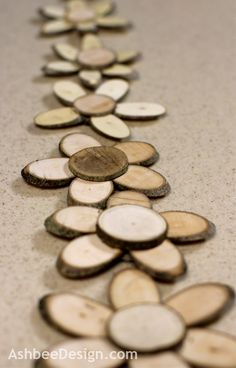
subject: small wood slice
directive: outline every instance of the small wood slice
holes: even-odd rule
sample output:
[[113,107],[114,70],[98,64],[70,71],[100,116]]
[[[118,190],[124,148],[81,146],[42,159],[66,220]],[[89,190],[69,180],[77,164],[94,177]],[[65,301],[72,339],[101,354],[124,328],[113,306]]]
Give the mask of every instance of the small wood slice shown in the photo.
[[115,62],[116,58],[116,56],[113,51],[103,48],[92,48],[79,52],[78,59],[79,64],[85,67],[93,69],[101,69],[106,67],[110,65]]
[[128,162],[125,154],[121,151],[113,147],[102,146],[100,147],[93,147],[81,150],[72,156],[69,161],[69,166],[71,171],[77,176],[82,179],[92,181],[107,181],[117,177],[121,175],[127,171],[128,166]]
[[66,19],[73,24],[77,24],[81,22],[92,21],[95,19],[95,14],[93,10],[91,8],[87,7],[84,7],[80,9],[73,9],[69,10],[66,14]]
[[191,326],[202,325],[210,323],[214,321],[220,317],[224,312],[228,310],[234,300],[234,292],[232,288],[226,285],[218,283],[204,283],[202,284],[197,284],[189,287],[167,298],[166,303],[168,305],[177,311],[183,318],[187,326]]
[[115,108],[115,101],[109,97],[100,95],[91,94],[86,96],[85,96],[78,99],[74,102],[74,107],[82,114],[86,116],[100,116],[108,114],[112,112]]
[[129,63],[134,61],[139,58],[140,54],[138,51],[128,50],[130,51],[118,51],[117,54],[117,62],[122,64],[123,63]]
[[125,174],[114,180],[114,182],[120,190],[133,190],[144,193],[149,197],[161,197],[166,195],[170,191],[170,187],[166,179],[159,173],[151,169],[145,167],[134,165],[129,165],[128,170]]
[[42,69],[45,75],[54,77],[55,76],[63,76],[72,75],[78,73],[79,69],[79,67],[77,63],[73,63],[68,61],[52,61],[54,62],[50,62],[46,65]]
[[89,336],[87,337],[106,336],[106,324],[108,319],[112,313],[111,309],[106,306],[81,296],[70,293],[57,293],[44,296],[39,303],[39,309],[43,318],[51,325],[60,331],[71,336]]
[[96,33],[97,31],[97,26],[95,18],[94,20],[92,20],[84,22],[79,22],[81,23],[76,24],[76,28],[79,33],[83,35],[87,33]]
[[104,16],[110,14],[114,8],[114,4],[112,0],[100,0],[94,3],[91,3],[91,5],[93,8],[95,12],[98,16]]
[[185,211],[168,211],[160,213],[166,220],[168,224],[168,230],[167,237],[171,239],[174,243],[187,243],[206,240],[212,236],[213,236],[215,232],[215,228],[214,224],[210,222],[205,218],[197,214]]
[[102,48],[103,44],[101,40],[97,35],[91,33],[87,33],[89,34],[84,35],[81,41],[80,49],[83,51],[89,50],[92,49],[98,49]]
[[129,89],[129,84],[127,81],[120,79],[113,79],[108,81],[107,81],[100,85],[96,91],[96,94],[109,96],[110,97],[114,100],[117,101],[121,99],[128,93]]
[[86,1],[84,0],[67,0],[66,3],[66,9],[68,12],[71,11],[82,10],[88,7]]
[[76,83],[69,81],[64,80],[62,81],[56,82],[53,87],[53,91],[56,96],[63,104],[67,105],[72,106],[75,100],[85,95],[86,95],[86,93],[83,88]]
[[47,112],[40,113],[34,117],[34,124],[42,128],[54,129],[67,127],[81,124],[83,121],[79,113],[74,111],[72,108],[67,107],[65,108],[59,108],[47,111]]
[[97,234],[108,244],[116,248],[139,249],[148,249],[156,246],[162,242],[165,237],[167,229],[167,225],[163,218],[156,212],[151,209],[140,206],[132,205],[123,205],[119,206],[115,206],[105,210],[99,217],[97,225]]
[[142,193],[137,192],[133,191],[120,191],[122,192],[117,192],[110,196],[107,202],[107,208],[113,207],[118,205],[129,204],[141,206],[149,208],[153,208],[151,202],[147,196]]
[[74,177],[74,176],[69,169],[68,164],[68,158],[52,158],[50,159],[45,159],[37,161],[32,162],[23,168],[21,174],[25,181],[29,184],[37,187],[49,189],[58,188],[68,186]]
[[63,59],[64,60],[72,62],[76,62],[77,61],[78,49],[75,47],[67,43],[58,43],[54,45],[53,44],[53,49],[56,55]]
[[85,134],[79,133],[70,133],[62,138],[59,144],[59,148],[60,152],[69,157],[71,156],[77,152],[85,148],[98,146],[102,146],[101,145],[96,139],[91,136]]
[[138,303],[144,303],[148,302],[159,303],[160,299],[160,294],[156,284],[149,276],[142,272],[136,269],[129,268],[121,271],[116,274],[112,280],[110,286],[109,295],[110,301],[112,305],[115,309],[119,309],[123,307]]
[[75,205],[84,205],[93,207],[104,208],[107,200],[110,196],[114,189],[112,181],[100,182],[96,182],[86,181],[78,178],[74,179],[69,188],[68,195],[68,203]]
[[181,348],[180,349],[180,353],[185,360],[190,364],[197,367],[202,368],[236,368],[236,341],[235,337],[219,332],[213,330],[196,328],[197,329],[189,329],[187,333],[186,337]]
[[170,348],[176,345],[184,338],[185,332],[185,326],[181,317],[171,309],[163,305],[155,303],[143,303],[129,306],[116,311],[110,319],[108,323],[108,333],[112,341],[120,347],[129,350],[134,350],[141,353],[148,353]]
[[107,16],[103,17],[98,17],[97,21],[97,25],[101,28],[110,29],[116,30],[114,29],[122,29],[126,28],[130,26],[130,22],[126,19],[118,16]]
[[160,105],[155,103],[137,102],[133,102],[129,103],[121,103],[117,105],[116,110],[116,114],[122,118],[129,120],[151,120],[156,118],[161,115],[163,115],[166,111],[164,107]]
[[92,70],[88,70],[84,69],[79,72],[79,78],[82,84],[88,88],[94,89],[95,88],[100,84],[102,79],[102,75],[100,71]]
[[158,160],[159,156],[158,152],[157,151],[154,146],[148,143],[139,141],[130,141],[128,142],[122,142],[115,145],[115,147],[123,151],[126,155],[128,159],[129,164],[132,164],[145,166],[149,166],[153,164]]
[[96,230],[96,225],[100,210],[95,208],[84,206],[70,206],[57,211],[50,216],[45,220],[45,226],[48,232],[54,235],[70,239],[77,237],[84,234],[90,233],[94,233]]
[[168,240],[164,240],[159,246],[149,250],[141,251],[134,251],[130,252],[130,255],[138,267],[139,267],[148,273],[153,277],[159,280],[164,281],[174,281],[178,277],[182,275],[186,270],[186,265],[183,256],[177,248]]
[[133,359],[129,361],[128,366],[130,368],[190,368],[188,364],[184,362],[180,356],[175,353],[171,352],[163,352],[165,353],[160,353],[149,355],[139,355],[137,359]]
[[54,20],[44,23],[41,29],[41,34],[47,36],[53,36],[59,34],[66,33],[71,31],[74,29],[74,25],[71,23],[63,19],[57,19],[59,20]]
[[40,7],[39,10],[40,14],[46,18],[51,19],[63,18],[65,14],[65,11],[63,6],[57,5],[45,5],[47,6]]
[[114,115],[111,114],[100,117],[92,117],[90,121],[92,127],[98,132],[109,138],[116,139],[124,139],[129,137],[130,135],[130,130],[128,126],[119,118]]
[[57,266],[59,270],[62,275],[69,278],[76,279],[92,276],[97,274],[107,269],[114,264],[114,263],[122,254],[120,250],[116,250],[111,248],[101,241],[99,237],[95,234],[80,237],[74,240],[67,245],[63,250],[59,256],[57,262]]
[[134,76],[135,72],[133,68],[127,65],[119,64],[118,63],[104,69],[103,70],[102,72],[105,77],[116,78],[114,77],[121,78],[130,79]]

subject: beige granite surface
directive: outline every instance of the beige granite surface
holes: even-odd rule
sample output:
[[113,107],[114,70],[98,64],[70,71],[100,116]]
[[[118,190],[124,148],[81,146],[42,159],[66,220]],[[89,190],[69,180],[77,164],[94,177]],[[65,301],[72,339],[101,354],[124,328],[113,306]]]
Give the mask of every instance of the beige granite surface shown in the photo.
[[[191,283],[206,281],[220,281],[235,286],[236,278],[235,257],[236,253],[234,212],[236,203],[234,190],[235,136],[235,94],[236,88],[235,45],[236,25],[235,16],[236,0],[117,0],[120,13],[133,20],[135,27],[126,34],[100,33],[107,45],[115,49],[137,48],[143,52],[144,58],[136,65],[141,79],[132,83],[132,91],[126,101],[157,101],[167,107],[169,114],[155,123],[131,123],[133,139],[145,140],[156,145],[162,157],[155,167],[167,177],[173,189],[166,198],[155,201],[156,210],[178,209],[195,211],[207,217],[217,225],[217,234],[213,239],[203,244],[185,247],[183,251],[188,263],[188,275],[173,285],[161,285],[163,297]],[[22,367],[29,368],[31,361],[7,361],[10,349],[36,348],[40,350],[55,342],[63,340],[64,336],[54,331],[41,320],[36,307],[39,297],[51,291],[70,290],[107,302],[107,287],[114,270],[98,277],[84,281],[70,281],[60,277],[54,266],[57,254],[66,242],[52,237],[44,231],[43,221],[53,211],[66,205],[67,189],[46,191],[27,186],[20,177],[21,168],[30,161],[41,158],[58,156],[57,143],[64,134],[78,128],[52,131],[40,130],[32,125],[32,117],[40,111],[60,106],[51,93],[52,79],[43,78],[39,69],[51,57],[50,45],[54,42],[53,38],[46,39],[38,38],[38,23],[36,12],[38,5],[47,4],[49,0],[36,0],[0,1],[1,66],[1,146],[1,235],[0,252],[1,274],[1,294],[0,303],[1,319],[0,368]],[[236,334],[236,309],[234,308],[219,322],[213,326],[218,329]],[[56,39],[69,39],[76,43],[76,37],[67,36]]]

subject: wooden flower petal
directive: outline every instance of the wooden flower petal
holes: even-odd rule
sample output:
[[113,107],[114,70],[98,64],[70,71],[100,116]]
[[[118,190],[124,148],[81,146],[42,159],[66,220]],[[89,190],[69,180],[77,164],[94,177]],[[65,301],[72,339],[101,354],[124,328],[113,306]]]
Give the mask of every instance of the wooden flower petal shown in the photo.
[[54,20],[47,22],[42,26],[41,31],[42,34],[47,36],[60,34],[72,31],[74,29],[74,25],[71,23],[63,19],[57,19],[59,20]]
[[116,114],[122,118],[129,120],[152,120],[165,113],[165,108],[162,106],[158,104],[154,103],[140,102],[141,103],[132,102],[130,103],[121,103],[117,105],[116,110]]
[[76,8],[68,10],[66,14],[66,19],[73,24],[77,24],[81,22],[82,23],[88,21],[93,21],[95,18],[95,12],[89,7],[85,6],[81,8]]
[[74,46],[70,44],[66,43],[61,43],[61,42],[53,45],[53,49],[57,56],[58,56],[66,61],[75,62],[77,61],[78,49]]
[[79,78],[82,84],[88,88],[92,88],[93,89],[95,88],[100,84],[102,79],[102,75],[100,71],[94,70],[90,70],[84,69],[79,72]]
[[137,51],[129,50],[125,51],[118,51],[117,54],[117,62],[120,63],[129,63],[135,61],[140,55],[141,54]]
[[101,69],[106,67],[115,62],[116,56],[113,51],[109,50],[110,49],[103,48],[99,47],[101,48],[91,48],[81,51],[78,56],[78,61],[80,65],[87,68],[96,69]]
[[150,355],[144,354],[146,355],[139,355],[137,359],[133,359],[129,361],[128,366],[130,368],[190,368],[188,364],[184,362],[180,356],[173,352],[166,352],[162,353],[158,353]]
[[54,61],[49,63],[43,67],[43,72],[48,76],[65,76],[74,74],[78,73],[79,69],[79,67],[77,63],[73,63],[68,61]]
[[57,5],[46,5],[42,7],[41,6],[39,10],[40,14],[49,19],[52,19],[63,18],[65,14],[65,10],[63,6]]
[[107,202],[107,208],[113,207],[118,205],[129,204],[137,205],[149,208],[152,208],[152,204],[148,197],[142,193],[137,192],[133,191],[120,191],[122,192],[117,192],[110,196]]
[[71,156],[77,152],[85,148],[97,146],[101,146],[101,144],[94,138],[93,137],[86,134],[78,133],[70,133],[62,138],[59,144],[59,148],[60,152],[69,157]]
[[84,51],[87,50],[94,49],[98,49],[102,48],[103,45],[102,40],[95,34],[89,33],[84,35],[81,41],[80,49]]
[[97,25],[101,28],[112,29],[123,29],[128,27],[129,25],[130,27],[130,22],[126,19],[122,17],[116,16],[107,16],[103,17],[98,17],[97,21]]
[[94,3],[95,4],[91,3],[91,5],[95,12],[98,16],[104,16],[112,12],[113,8],[114,8],[114,4],[112,0],[99,0]]
[[105,95],[110,97],[114,100],[117,101],[121,99],[128,93],[129,89],[129,84],[127,81],[120,79],[114,79],[107,81],[100,85],[97,89],[95,93],[98,94]]
[[83,121],[79,113],[68,107],[64,108],[59,108],[47,111],[39,114],[35,116],[34,121],[35,125],[36,125],[42,128],[54,129],[55,128],[62,128],[77,125],[82,123]]
[[102,72],[105,77],[116,78],[116,77],[119,78],[129,79],[133,77],[135,72],[133,68],[127,65],[119,64],[118,63],[104,69],[103,70]]
[[158,152],[154,146],[148,143],[139,141],[130,141],[126,142],[122,142],[115,145],[115,147],[123,151],[126,155],[128,159],[129,164],[134,164],[138,165],[149,166],[153,164],[158,160],[159,156]]
[[86,95],[86,93],[82,87],[76,83],[70,81],[62,80],[64,81],[59,81],[55,83],[53,87],[53,91],[56,96],[63,104],[67,105],[72,106],[75,100],[85,95]]
[[106,115],[112,112],[115,108],[115,101],[109,97],[108,96],[104,96],[92,94],[86,96],[78,98],[74,103],[74,107],[82,114],[86,116],[101,116]]
[[130,130],[128,126],[120,119],[114,115],[111,114],[100,117],[92,117],[90,121],[92,127],[98,132],[108,137],[108,138],[117,139],[124,139],[129,137],[130,135]]

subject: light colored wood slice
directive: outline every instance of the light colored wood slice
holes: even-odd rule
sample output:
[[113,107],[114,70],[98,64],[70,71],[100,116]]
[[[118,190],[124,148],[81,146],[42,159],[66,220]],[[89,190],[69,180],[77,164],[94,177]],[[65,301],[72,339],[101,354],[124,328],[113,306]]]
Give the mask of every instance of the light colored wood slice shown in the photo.
[[107,208],[113,207],[118,205],[129,204],[137,205],[149,208],[153,208],[151,202],[147,196],[142,193],[137,192],[133,191],[120,191],[122,192],[117,192],[110,196],[107,202]]
[[118,51],[117,54],[117,62],[122,64],[123,63],[129,63],[134,61],[139,58],[140,54],[138,51],[130,50],[126,50],[128,51]]
[[133,77],[135,72],[133,68],[127,65],[119,64],[118,63],[104,69],[103,70],[102,72],[105,77],[109,77],[113,78],[117,77],[118,78],[123,78],[128,79]]
[[67,61],[74,62],[76,62],[77,61],[78,49],[75,47],[67,43],[57,43],[53,45],[53,49],[57,56]]
[[47,295],[40,300],[39,307],[42,317],[50,324],[57,329],[71,336],[84,336],[89,337],[106,336],[106,324],[112,313],[111,309],[104,305],[84,297],[70,293],[55,293]]
[[128,166],[127,158],[123,152],[113,147],[103,146],[99,147],[93,147],[84,149],[76,153],[70,158],[69,163],[70,170],[77,176],[82,179],[86,180],[95,181],[107,181],[119,176],[127,170]]
[[234,292],[232,288],[226,285],[218,283],[205,283],[194,285],[182,290],[166,299],[166,304],[168,305],[177,311],[183,318],[187,326],[193,326],[207,324],[214,321],[218,318],[231,306],[234,299]]
[[185,332],[185,326],[181,317],[171,309],[163,305],[155,303],[143,303],[129,306],[116,311],[110,319],[108,325],[108,333],[112,341],[122,348],[129,350],[134,350],[141,353],[148,353],[170,348],[176,345],[184,338]]
[[78,99],[74,102],[74,107],[82,114],[86,116],[99,116],[106,115],[110,113],[114,110],[115,106],[115,101],[109,97],[107,96],[98,95],[94,94],[90,94],[90,95],[85,96]]
[[86,235],[75,239],[66,246],[62,251],[57,261],[57,266],[59,270],[62,275],[69,278],[76,279],[92,276],[100,272],[104,271],[113,265],[115,261],[117,261],[122,254],[120,250],[116,250],[106,245],[95,233],[91,235]]
[[182,275],[186,270],[186,265],[183,256],[177,248],[168,240],[164,240],[159,246],[149,250],[139,251],[134,251],[130,252],[130,255],[138,267],[139,267],[148,273],[153,277],[159,280],[164,281],[174,281],[178,277]]
[[71,206],[62,209],[55,212],[45,220],[45,226],[48,232],[52,234],[57,236],[66,238],[71,239],[87,233],[94,233],[96,230],[96,225],[99,215],[101,211],[98,209],[86,206]]
[[69,188],[68,195],[68,203],[75,205],[85,205],[89,206],[94,207],[104,208],[107,200],[110,196],[113,191],[113,185],[112,181],[100,182],[95,182],[87,181],[77,178],[71,183]]
[[201,241],[205,240],[214,235],[215,231],[215,226],[209,221],[205,218],[197,214],[191,212],[183,211],[168,211],[160,213],[166,220],[168,224],[168,231],[167,236],[173,241],[177,243],[187,243],[197,241]]
[[112,0],[100,0],[94,3],[91,3],[91,5],[93,8],[95,12],[98,16],[104,16],[109,14],[113,11],[114,7],[114,4]]
[[151,209],[135,205],[120,205],[105,210],[99,217],[97,225],[97,233],[106,243],[114,247],[120,248],[137,249],[148,249],[154,247],[164,240],[167,229],[167,225],[163,218],[158,213]]
[[78,59],[79,64],[84,67],[86,67],[92,69],[101,69],[106,67],[110,65],[115,62],[116,58],[116,56],[113,51],[110,50],[105,48],[92,48],[79,52]]
[[163,353],[158,353],[150,355],[139,355],[137,359],[133,359],[129,361],[128,366],[130,368],[190,368],[188,364],[184,362],[180,356],[175,353],[171,352],[165,352]]
[[63,6],[57,5],[45,5],[39,9],[40,14],[47,18],[52,19],[63,18],[65,14],[65,10]]
[[128,93],[129,89],[129,84],[127,81],[120,79],[113,79],[108,81],[107,81],[100,85],[96,91],[96,94],[99,94],[108,96],[112,98],[113,98],[113,100],[117,101],[121,99]]
[[127,172],[123,175],[116,179],[114,181],[118,188],[122,190],[133,190],[144,193],[149,197],[161,197],[166,195],[170,190],[169,184],[165,178],[159,173],[151,169],[145,167],[134,165],[129,165]]
[[101,146],[101,144],[94,138],[88,135],[80,133],[70,133],[62,138],[59,144],[59,151],[69,157],[76,153],[77,152],[85,148],[97,146]]
[[72,106],[74,101],[79,98],[85,95],[86,95],[86,93],[82,87],[76,83],[75,83],[71,81],[62,80],[64,81],[59,81],[55,83],[53,87],[53,91],[56,96],[60,101],[66,105]]
[[84,35],[82,39],[81,40],[80,49],[84,51],[86,50],[95,49],[100,49],[103,45],[102,40],[95,34],[89,33],[85,35]]
[[57,19],[59,20],[54,20],[44,23],[41,29],[41,33],[44,35],[50,36],[51,35],[55,35],[69,32],[73,30],[74,29],[74,25],[64,19]]
[[129,137],[130,135],[130,130],[128,126],[119,118],[114,115],[110,114],[105,116],[99,117],[92,117],[90,121],[91,126],[98,132],[110,138],[115,139],[124,139]]
[[83,122],[81,117],[79,113],[68,107],[64,108],[59,108],[47,111],[47,112],[40,113],[34,117],[34,124],[42,128],[46,128],[50,129],[57,128],[63,128],[68,126],[72,126],[80,124]]
[[67,11],[66,15],[66,19],[73,24],[76,24],[81,22],[92,21],[95,19],[95,13],[91,8],[87,7],[82,7],[84,8],[75,8],[68,11]]
[[115,147],[123,151],[126,155],[128,159],[129,164],[133,164],[145,166],[149,166],[153,164],[158,160],[159,156],[158,152],[154,146],[148,143],[139,141],[131,141],[127,142],[122,142],[115,145]]
[[66,10],[69,12],[74,10],[78,10],[87,9],[88,6],[86,1],[84,0],[68,0],[66,3]]
[[97,32],[97,27],[96,20],[90,20],[92,21],[81,22],[77,24],[76,25],[76,29],[82,34],[90,33],[94,33]]
[[148,302],[159,303],[160,301],[160,294],[156,284],[147,274],[136,269],[129,268],[119,272],[114,276],[110,285],[109,294],[110,301],[115,309],[119,309],[123,307],[138,303],[144,303]]
[[50,159],[45,159],[32,162],[23,168],[22,173],[21,171],[22,176],[27,183],[41,188],[56,188],[63,187],[69,185],[74,177],[68,166],[68,158],[52,158]]
[[79,79],[83,85],[87,87],[87,88],[91,88],[93,89],[95,88],[101,83],[102,79],[102,75],[100,71],[92,70],[88,70],[84,69],[79,72]]
[[113,29],[122,29],[126,28],[130,26],[130,22],[126,19],[122,17],[118,16],[105,16],[103,17],[98,17],[97,19],[97,23],[100,28]]
[[236,341],[235,337],[219,332],[213,330],[196,328],[197,329],[189,329],[187,333],[186,337],[181,348],[180,349],[180,353],[185,360],[190,364],[200,368],[236,368]]
[[42,68],[43,71],[45,75],[50,76],[63,76],[70,75],[78,73],[79,69],[79,67],[77,63],[73,63],[68,61],[52,61],[54,62],[50,62]]
[[155,103],[137,102],[132,102],[130,103],[121,103],[117,105],[116,110],[116,114],[122,118],[124,118],[128,120],[149,120],[154,119],[161,115],[163,115],[166,111],[164,107],[160,105]]

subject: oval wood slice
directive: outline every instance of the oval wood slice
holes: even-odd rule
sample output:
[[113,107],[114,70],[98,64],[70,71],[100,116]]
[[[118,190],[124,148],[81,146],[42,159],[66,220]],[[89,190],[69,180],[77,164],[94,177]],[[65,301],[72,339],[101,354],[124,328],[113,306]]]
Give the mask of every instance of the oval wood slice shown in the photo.
[[96,131],[105,136],[109,138],[116,139],[124,139],[129,137],[130,135],[130,130],[128,126],[119,118],[114,115],[111,114],[100,117],[92,117],[90,121],[91,125]]
[[188,364],[184,362],[180,356],[175,353],[171,352],[165,352],[163,353],[158,353],[150,355],[140,355],[137,359],[133,359],[129,361],[128,367],[131,368],[190,368]]
[[114,181],[118,188],[122,190],[133,190],[144,193],[149,197],[160,197],[164,196],[169,193],[170,189],[169,183],[167,181],[161,174],[151,169],[145,167],[134,165],[129,165],[127,172],[123,175],[116,179]]
[[34,186],[42,188],[50,189],[63,187],[69,185],[74,177],[68,166],[68,158],[52,158],[50,159],[45,159],[32,162],[23,168],[22,173],[21,171],[22,176],[27,183]]
[[155,303],[143,303],[129,306],[116,311],[110,319],[108,323],[108,333],[112,341],[120,347],[128,350],[134,350],[141,353],[148,353],[170,348],[176,345],[184,338],[185,332],[185,326],[181,317],[171,309],[163,305]]
[[85,148],[98,146],[102,146],[101,145],[96,139],[91,136],[85,134],[79,133],[70,133],[62,138],[59,144],[59,151],[69,157],[76,153],[77,152]]
[[84,35],[81,41],[80,49],[83,51],[93,49],[98,49],[102,48],[103,44],[102,41],[96,34],[89,33],[85,35]]
[[75,63],[67,61],[53,61],[51,62],[50,62],[42,68],[43,71],[45,75],[54,77],[55,76],[63,76],[72,75],[78,73],[79,69],[79,67],[77,63]]
[[149,166],[153,164],[158,160],[159,156],[158,152],[157,151],[154,146],[148,143],[139,141],[130,141],[128,142],[122,142],[115,145],[115,147],[123,151],[126,155],[128,159],[129,164],[141,165],[145,166]]
[[121,271],[116,274],[112,280],[110,285],[109,296],[111,303],[115,309],[119,309],[123,307],[138,303],[144,303],[149,302],[158,303],[160,300],[160,294],[156,284],[149,276],[142,272],[136,269],[129,268]]
[[156,212],[151,209],[140,206],[132,205],[122,205],[120,206],[116,206],[105,210],[99,217],[97,225],[97,233],[106,243],[114,247],[120,248],[137,249],[147,249],[157,246],[165,237],[167,226],[165,220]]
[[93,147],[84,149],[76,153],[70,157],[69,161],[69,165],[70,169],[74,174],[82,179],[86,180],[95,181],[107,181],[117,177],[123,174],[127,170],[128,166],[128,162],[125,154],[121,151],[113,147],[102,146],[100,147]]
[[166,304],[176,310],[183,318],[187,326],[193,326],[207,324],[212,322],[218,318],[231,306],[234,299],[234,292],[232,288],[226,285],[218,283],[204,283],[202,284],[197,284],[189,287],[171,296],[166,300]]
[[142,193],[137,192],[133,191],[120,191],[122,192],[117,192],[110,196],[107,202],[107,208],[113,207],[118,205],[129,204],[137,205],[149,208],[153,208],[151,202],[147,196]]
[[111,248],[104,243],[100,239],[95,233],[91,235],[86,235],[75,239],[66,246],[61,253],[57,261],[57,266],[61,274],[66,277],[74,279],[78,278],[82,278],[94,275],[109,268],[122,254],[120,250],[115,249]]
[[101,48],[92,48],[84,50],[80,52],[79,51],[78,60],[79,64],[85,67],[93,69],[101,69],[106,67],[110,65],[115,62],[116,58],[116,56],[113,51],[110,50],[105,48],[99,47]]
[[187,243],[206,240],[212,236],[213,236],[215,232],[215,228],[214,224],[209,221],[205,218],[197,214],[185,211],[166,211],[161,213],[161,214],[166,220],[168,224],[168,230],[167,237],[173,241],[177,243]]
[[96,225],[100,210],[95,208],[84,206],[72,206],[61,209],[55,212],[45,220],[45,226],[47,231],[57,236],[71,239],[87,233],[94,233],[96,230]]
[[41,15],[45,17],[45,18],[52,19],[63,18],[65,14],[65,10],[63,6],[57,5],[45,5],[47,6],[40,7],[39,11]]
[[126,19],[122,17],[116,16],[106,16],[104,17],[98,17],[97,20],[97,24],[100,28],[113,29],[122,29],[126,28],[130,26],[130,22]]
[[119,64],[118,63],[104,69],[103,70],[102,72],[105,77],[115,78],[119,78],[130,79],[135,75],[135,72],[133,68],[127,65]]
[[92,21],[95,19],[95,12],[90,8],[85,6],[82,8],[76,8],[68,10],[66,14],[66,19],[73,24],[77,24],[81,22]]
[[156,118],[161,115],[162,115],[166,112],[164,107],[163,106],[156,103],[138,102],[132,102],[130,103],[119,103],[116,108],[116,114],[120,117],[129,120],[151,120]]
[[114,100],[107,96],[98,95],[94,94],[90,94],[90,95],[85,96],[78,99],[74,102],[74,107],[82,114],[86,116],[99,116],[106,115],[112,112],[115,108],[115,102]]
[[67,105],[72,106],[75,100],[85,95],[86,95],[86,93],[82,87],[76,83],[70,81],[62,80],[64,81],[59,81],[55,83],[53,87],[53,91],[56,96],[63,104]]
[[63,59],[64,60],[72,62],[76,62],[77,60],[78,53],[78,49],[74,46],[70,44],[66,43],[61,43],[61,42],[53,45],[53,49],[56,55]]
[[89,337],[102,336],[106,336],[106,324],[112,313],[111,309],[108,307],[92,300],[72,293],[55,293],[44,296],[39,303],[39,307],[42,317],[51,325],[60,331],[71,336],[84,336]]
[[183,256],[177,248],[168,240],[164,240],[159,246],[149,250],[139,251],[135,251],[129,252],[136,265],[148,273],[153,277],[159,280],[164,281],[174,281],[178,277],[185,273],[186,269],[186,265]]
[[100,71],[96,70],[90,70],[84,69],[79,72],[79,78],[82,84],[88,88],[92,88],[93,89],[97,87],[101,82],[102,78],[102,75]]
[[117,101],[121,99],[128,93],[129,89],[129,84],[127,81],[120,79],[114,79],[107,81],[100,85],[96,91],[96,95],[97,94],[105,95],[110,97],[114,100]]
[[89,33],[96,33],[98,31],[97,26],[95,18],[94,20],[92,20],[81,22],[76,24],[76,28],[79,33],[83,35]]
[[87,10],[87,2],[84,0],[69,0],[67,1],[66,2],[66,7],[67,11],[83,10],[85,7]]
[[44,23],[41,29],[41,35],[52,36],[59,34],[66,33],[71,31],[74,29],[74,25],[64,19],[56,19],[58,20],[54,20]]
[[97,207],[101,208],[105,207],[106,202],[109,197],[113,191],[113,185],[112,181],[100,182],[96,182],[86,181],[82,179],[77,178],[74,179],[69,188],[68,195],[68,203],[75,205],[85,205],[93,207]]
[[235,337],[219,332],[208,329],[204,329],[197,328],[193,329],[189,329],[187,333],[186,337],[180,350],[180,353],[185,360],[190,364],[200,368],[232,368],[236,367],[236,341]]
[[138,51],[128,50],[126,51],[118,51],[117,54],[117,62],[120,63],[129,63],[134,61],[139,58],[140,54]]
[[94,3],[91,3],[91,5],[93,8],[95,12],[98,16],[104,16],[109,14],[113,11],[114,7],[114,4],[112,0],[100,0]]
[[81,117],[80,114],[69,107],[65,107],[63,108],[59,108],[47,111],[39,114],[35,116],[34,121],[35,125],[36,125],[42,128],[46,128],[51,129],[56,128],[62,128],[77,125],[82,123],[83,122]]

